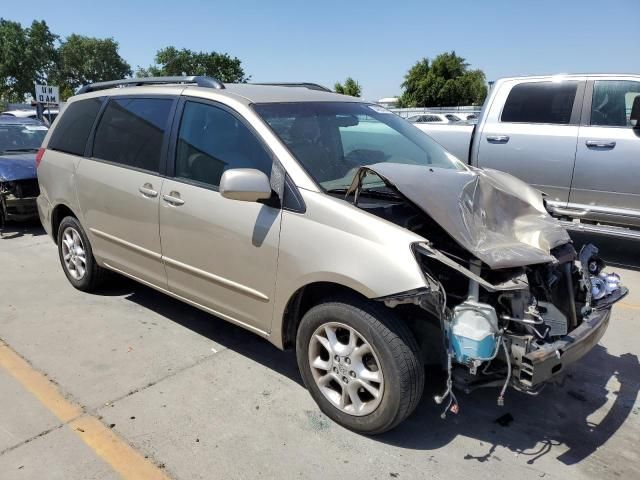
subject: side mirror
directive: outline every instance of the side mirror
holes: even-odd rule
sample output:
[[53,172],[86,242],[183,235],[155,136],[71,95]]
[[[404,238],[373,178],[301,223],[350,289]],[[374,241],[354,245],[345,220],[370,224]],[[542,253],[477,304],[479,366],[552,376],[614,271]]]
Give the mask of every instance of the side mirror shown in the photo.
[[630,117],[631,124],[635,127],[640,127],[640,94],[634,98],[634,100],[632,106]]
[[246,168],[229,169],[224,172],[221,178],[219,189],[220,194],[225,198],[242,201],[252,202],[256,202],[260,200],[267,200],[272,196],[272,191],[269,180],[266,174],[256,169]]

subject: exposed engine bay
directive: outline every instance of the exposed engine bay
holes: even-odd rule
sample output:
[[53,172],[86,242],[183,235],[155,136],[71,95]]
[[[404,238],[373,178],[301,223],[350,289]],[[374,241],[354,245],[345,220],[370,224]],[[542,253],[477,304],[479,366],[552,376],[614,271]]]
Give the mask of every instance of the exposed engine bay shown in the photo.
[[606,330],[612,305],[629,293],[616,274],[607,272],[595,246],[587,244],[578,254],[564,228],[547,213],[540,193],[512,176],[499,172],[479,170],[454,171],[421,166],[386,163],[360,167],[346,195],[358,207],[419,234],[428,241],[414,244],[414,252],[428,287],[378,299],[390,307],[414,305],[427,312],[439,324],[447,376],[446,391],[434,398],[437,403],[447,403],[443,414],[459,409],[453,388],[467,392],[483,387],[500,387],[497,403],[502,406],[508,386],[535,395],[553,378],[595,346]]

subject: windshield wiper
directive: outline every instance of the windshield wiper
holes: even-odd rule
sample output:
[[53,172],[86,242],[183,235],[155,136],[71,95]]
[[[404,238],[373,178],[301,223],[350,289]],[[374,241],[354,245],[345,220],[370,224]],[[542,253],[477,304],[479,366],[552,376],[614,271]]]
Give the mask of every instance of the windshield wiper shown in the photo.
[[332,194],[335,193],[346,193],[348,189],[343,187],[339,187],[341,188],[334,188],[326,190],[326,193]]
[[34,153],[38,151],[38,148],[22,148],[18,149],[7,149],[2,151],[3,155],[5,153],[21,153],[26,152],[30,153],[32,152]]

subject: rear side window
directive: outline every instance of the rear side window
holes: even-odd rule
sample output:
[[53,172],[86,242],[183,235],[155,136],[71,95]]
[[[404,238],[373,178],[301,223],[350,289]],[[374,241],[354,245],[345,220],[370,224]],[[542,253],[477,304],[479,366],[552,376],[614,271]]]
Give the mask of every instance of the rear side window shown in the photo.
[[57,124],[52,134],[48,144],[48,148],[76,155],[84,155],[85,147],[92,127],[103,102],[103,98],[92,98],[90,99],[77,101],[69,104]]
[[160,169],[160,160],[163,137],[166,129],[173,100],[166,98],[120,98],[110,100],[98,125],[95,136],[93,151],[93,157],[126,166],[158,173]]
[[568,125],[571,121],[571,116],[578,86],[578,82],[538,82],[536,83],[524,83],[514,86],[508,96],[501,117],[501,122],[528,123],[553,124]]
[[640,82],[633,81],[599,80],[594,82],[591,113],[591,125],[603,126],[626,127],[632,127],[630,116],[635,97],[640,95]]

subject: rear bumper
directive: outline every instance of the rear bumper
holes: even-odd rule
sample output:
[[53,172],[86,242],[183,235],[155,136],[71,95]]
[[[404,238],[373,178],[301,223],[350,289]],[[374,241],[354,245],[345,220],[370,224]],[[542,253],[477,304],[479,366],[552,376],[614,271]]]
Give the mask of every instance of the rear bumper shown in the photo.
[[523,356],[519,376],[520,383],[525,387],[532,388],[545,382],[564,371],[567,366],[579,360],[593,348],[603,336],[608,326],[612,307],[610,306],[602,309],[593,310],[589,317],[583,321],[581,325],[556,342],[544,346]]

